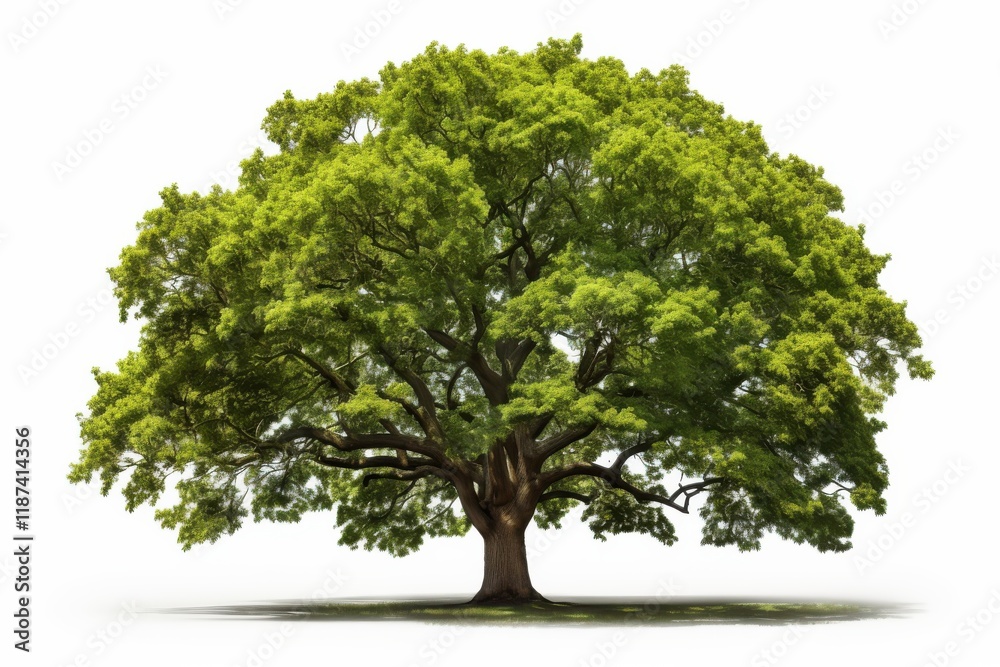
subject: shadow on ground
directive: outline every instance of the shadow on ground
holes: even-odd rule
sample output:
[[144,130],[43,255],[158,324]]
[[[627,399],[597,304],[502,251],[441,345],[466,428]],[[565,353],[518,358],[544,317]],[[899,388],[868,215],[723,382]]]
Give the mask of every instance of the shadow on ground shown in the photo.
[[147,613],[172,614],[217,618],[309,620],[314,621],[410,621],[467,625],[629,625],[640,626],[718,624],[748,624],[757,625],[812,624],[908,617],[920,612],[919,607],[908,604],[866,601],[782,599],[700,598],[673,596],[668,600],[648,598],[572,598],[518,605],[465,605],[467,598],[401,599],[343,599],[274,601],[228,605],[147,610]]

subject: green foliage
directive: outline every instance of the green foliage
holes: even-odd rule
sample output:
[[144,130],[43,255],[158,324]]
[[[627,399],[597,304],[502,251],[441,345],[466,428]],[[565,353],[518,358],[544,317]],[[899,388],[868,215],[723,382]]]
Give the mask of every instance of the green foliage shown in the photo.
[[648,534],[665,545],[670,545],[677,541],[674,526],[665,515],[662,507],[638,502],[630,493],[612,489],[605,490],[584,509],[582,518],[589,521],[589,525],[596,538],[606,542],[606,533],[619,534],[625,532]]
[[450,510],[456,498],[453,486],[422,480],[402,486],[398,482],[387,480],[375,480],[357,489],[339,502],[337,509],[337,524],[342,527],[340,543],[354,549],[361,545],[367,550],[378,549],[399,557],[419,549],[424,537],[462,535],[469,529],[465,517],[458,517]]
[[[304,512],[336,508],[342,543],[404,554],[419,547],[425,536],[462,534],[470,526],[449,476],[481,474],[485,453],[499,441],[532,447],[576,427],[583,435],[550,455],[534,476],[611,456],[640,441],[653,442],[623,478],[651,493],[667,494],[664,476],[719,477],[701,507],[707,543],[754,549],[767,531],[823,549],[846,549],[853,524],[838,495],[843,490],[856,508],[884,512],[888,473],[875,438],[886,425],[876,418],[904,368],[911,378],[930,378],[916,327],[877,281],[889,258],[867,250],[863,230],[841,222],[842,193],[802,158],[771,153],[754,123],[738,121],[690,88],[683,68],[629,73],[616,58],[581,59],[581,40],[551,40],[526,54],[503,49],[494,54],[433,44],[410,61],[304,101],[288,93],[269,109],[262,126],[281,151],[247,158],[237,190],[183,193],[171,185],[138,225],[138,237],[111,271],[123,318],[144,320],[139,347],[109,372],[94,371],[98,388],[81,423],[84,448],[69,477],[77,483],[98,475],[106,494],[123,474],[127,508],[159,502],[169,475],[178,475],[179,502],[156,515],[187,546],[235,531],[244,519],[297,522]],[[638,530],[670,545],[676,536],[661,507],[591,475],[560,479],[557,488],[594,499],[583,514],[597,537]],[[540,526],[558,526],[577,500],[554,497],[534,513]],[[406,472],[397,479],[365,477],[387,469]]]

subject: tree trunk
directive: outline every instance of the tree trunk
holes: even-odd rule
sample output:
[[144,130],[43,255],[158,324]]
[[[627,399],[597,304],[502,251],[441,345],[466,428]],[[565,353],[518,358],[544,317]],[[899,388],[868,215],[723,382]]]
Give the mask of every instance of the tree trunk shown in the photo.
[[477,604],[516,604],[545,600],[532,586],[529,575],[525,544],[525,533],[526,525],[515,525],[505,522],[499,522],[492,530],[484,534],[484,576],[481,588],[470,603]]

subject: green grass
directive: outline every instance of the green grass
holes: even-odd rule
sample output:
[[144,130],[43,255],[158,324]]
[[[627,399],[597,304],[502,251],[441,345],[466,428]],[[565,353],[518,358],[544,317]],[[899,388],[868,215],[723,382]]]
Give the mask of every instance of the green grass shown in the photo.
[[900,605],[865,602],[813,602],[791,601],[761,602],[732,600],[674,601],[667,602],[646,601],[614,602],[538,602],[521,605],[475,605],[446,602],[410,601],[365,601],[283,602],[162,610],[171,613],[230,617],[343,621],[412,621],[432,623],[506,625],[656,625],[716,623],[725,624],[783,624],[826,623],[906,616],[913,612],[912,608]]

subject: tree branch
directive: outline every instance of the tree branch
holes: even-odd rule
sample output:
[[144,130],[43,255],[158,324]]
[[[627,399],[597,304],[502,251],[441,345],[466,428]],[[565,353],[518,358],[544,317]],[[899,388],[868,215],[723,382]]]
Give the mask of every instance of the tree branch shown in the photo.
[[405,481],[412,481],[427,477],[434,474],[433,468],[426,466],[422,466],[411,470],[397,470],[390,472],[369,473],[363,476],[361,484],[365,488],[371,480],[379,479]]
[[327,368],[310,357],[300,350],[292,348],[290,348],[284,353],[298,359],[313,369],[334,386],[342,396],[352,394],[356,388],[353,384]]
[[458,354],[468,365],[469,369],[473,371],[491,405],[499,405],[508,402],[507,386],[502,376],[491,368],[485,358],[478,349],[454,338],[445,332],[424,327],[424,332],[433,340],[449,351]]
[[[358,459],[352,459],[322,455],[316,455],[316,462],[329,467],[356,470],[375,468],[388,468],[403,472],[413,472],[423,468],[429,472],[420,476],[433,473],[433,469],[439,468],[432,461],[425,459],[418,459],[403,463],[395,456],[365,456]],[[366,479],[370,476],[366,475],[362,482],[363,486],[367,484]],[[406,479],[401,476],[397,479]],[[383,473],[387,475],[392,473]]]
[[538,442],[531,458],[538,463],[542,462],[566,447],[590,435],[598,427],[597,422],[587,425],[572,427],[550,437]]
[[400,366],[398,357],[393,355],[384,345],[379,345],[378,350],[393,371],[409,385],[417,398],[420,409],[415,409],[405,401],[391,399],[402,404],[407,411],[418,423],[423,431],[431,438],[443,443],[444,437],[443,430],[437,416],[435,401],[433,396],[423,379],[413,370]]
[[440,466],[448,466],[457,467],[456,462],[447,457],[441,449],[428,440],[400,433],[366,434],[342,435],[327,429],[311,427],[297,427],[284,432],[274,440],[274,444],[283,444],[302,439],[314,440],[332,446],[339,451],[348,452],[382,448],[404,450],[426,456]]
[[655,441],[644,441],[630,447],[622,451],[610,467],[613,470],[620,472],[627,461],[631,457],[649,450]]
[[560,498],[577,500],[585,504],[590,504],[594,499],[594,497],[571,491],[565,490],[554,490],[542,494],[539,498],[539,503],[554,499],[558,499]]
[[[685,514],[689,513],[690,499],[711,485],[723,482],[724,478],[714,477],[684,485],[680,485],[676,491],[669,496],[650,492],[640,489],[624,479],[618,470],[592,463],[577,463],[544,473],[540,478],[541,487],[544,489],[561,480],[574,476],[589,476],[599,478],[611,487],[626,491],[641,502],[657,502],[673,508]],[[676,502],[683,495],[683,505]]]
[[503,380],[508,384],[513,383],[524,363],[538,344],[532,339],[525,339],[518,342],[510,340],[498,341],[495,346],[496,355],[501,364]]

